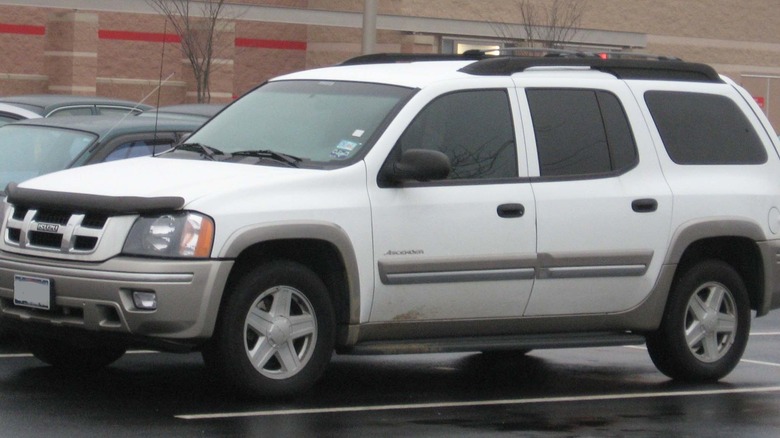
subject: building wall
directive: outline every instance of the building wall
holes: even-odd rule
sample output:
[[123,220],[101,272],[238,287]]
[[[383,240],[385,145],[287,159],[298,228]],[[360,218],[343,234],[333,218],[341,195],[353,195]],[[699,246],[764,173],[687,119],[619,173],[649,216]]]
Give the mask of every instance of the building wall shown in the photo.
[[[145,2],[110,0],[91,2],[83,0],[40,0],[41,6],[27,6],[23,0],[0,0],[0,45],[5,56],[0,57],[0,95],[47,92],[106,95],[163,104],[196,101],[196,92],[190,67],[180,52],[181,43],[170,25]],[[707,63],[744,86],[755,96],[776,127],[780,128],[780,33],[773,30],[780,19],[778,0],[630,0],[583,0],[585,8],[578,37],[593,45],[620,49],[631,44],[630,50],[678,57],[690,61]],[[225,43],[215,56],[217,64],[211,80],[212,102],[226,102],[270,78],[287,72],[337,63],[361,53],[363,0],[233,0],[238,6],[232,9],[220,38]],[[489,42],[502,39],[501,26],[520,28],[519,0],[378,0],[379,17],[376,50],[382,52],[431,52],[447,49],[447,41],[468,40]],[[279,18],[269,12],[306,10],[327,18],[306,20]],[[401,17],[400,25],[383,25],[383,18]],[[434,20],[411,27],[403,23],[421,18]],[[554,0],[529,0],[538,5],[549,5]]]

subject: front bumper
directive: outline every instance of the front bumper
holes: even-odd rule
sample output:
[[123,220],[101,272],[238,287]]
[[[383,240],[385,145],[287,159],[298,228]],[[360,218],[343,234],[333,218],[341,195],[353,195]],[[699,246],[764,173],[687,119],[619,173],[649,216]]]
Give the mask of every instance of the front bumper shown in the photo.
[[[174,341],[206,339],[212,335],[223,291],[233,262],[220,260],[168,260],[119,257],[100,263],[67,262],[1,253],[0,258],[0,316],[6,320],[16,320],[14,324],[29,322],[56,327],[80,328],[90,331],[123,334],[140,337],[151,337]],[[14,304],[14,275],[49,279],[52,291],[51,310],[39,310]],[[157,297],[157,309],[151,311],[137,309],[132,300],[132,291],[154,292]]]

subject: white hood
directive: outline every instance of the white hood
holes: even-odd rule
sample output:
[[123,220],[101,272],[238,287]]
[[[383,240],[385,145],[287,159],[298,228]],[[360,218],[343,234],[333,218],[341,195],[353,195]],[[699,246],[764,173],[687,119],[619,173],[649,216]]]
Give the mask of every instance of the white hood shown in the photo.
[[183,198],[186,205],[200,198],[213,194],[217,196],[244,190],[256,190],[267,184],[272,185],[286,184],[295,181],[305,180],[329,171],[220,162],[201,160],[175,159],[145,157],[86,166],[48,174],[21,183],[18,187],[58,192],[97,195],[116,197],[157,197],[174,196]]

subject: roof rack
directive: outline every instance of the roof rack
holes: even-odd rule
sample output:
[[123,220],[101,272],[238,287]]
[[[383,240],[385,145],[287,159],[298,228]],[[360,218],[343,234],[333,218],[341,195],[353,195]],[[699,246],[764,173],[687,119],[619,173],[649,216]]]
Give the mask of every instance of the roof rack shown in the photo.
[[522,72],[535,67],[585,67],[611,74],[622,79],[671,80],[695,82],[724,82],[713,68],[704,64],[690,63],[670,58],[657,57],[640,59],[621,59],[611,58],[603,59],[599,56],[587,57],[554,56],[532,57],[505,57],[501,56],[478,61],[461,68],[460,71],[471,75],[500,76],[509,75]]
[[477,50],[470,50],[460,54],[446,54],[424,53],[417,54],[403,53],[382,53],[363,55],[351,58],[338,65],[352,65],[384,64],[391,63],[405,63],[423,61],[446,61],[481,60],[492,56],[485,52]]
[[[631,52],[586,52],[557,49],[517,47],[497,50],[501,55],[491,55],[488,51],[472,50],[459,54],[427,54],[383,53],[358,56],[344,61],[340,65],[357,65],[399,63],[406,63],[420,61],[440,61],[467,60],[476,61],[460,69],[463,73],[488,76],[506,76],[537,67],[585,67],[611,74],[621,79],[672,80],[694,82],[708,82],[723,83],[722,79],[712,67],[704,64],[684,62],[678,58]],[[504,53],[526,53],[534,55],[520,56],[504,55]]]
[[661,61],[682,61],[681,58],[633,52],[613,51],[584,51],[565,49],[528,47],[511,47],[509,48],[502,48],[488,52],[491,53],[497,52],[501,55],[520,57],[556,57],[579,58],[623,59],[637,59]]

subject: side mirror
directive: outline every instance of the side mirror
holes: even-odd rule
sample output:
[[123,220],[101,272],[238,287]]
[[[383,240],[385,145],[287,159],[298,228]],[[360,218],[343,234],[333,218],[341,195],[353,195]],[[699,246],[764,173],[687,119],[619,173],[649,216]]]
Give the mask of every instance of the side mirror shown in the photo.
[[383,172],[384,180],[392,184],[410,180],[415,181],[424,181],[439,180],[447,178],[451,170],[449,159],[444,153],[436,151],[423,149],[411,149],[402,153],[400,160],[388,164]]

